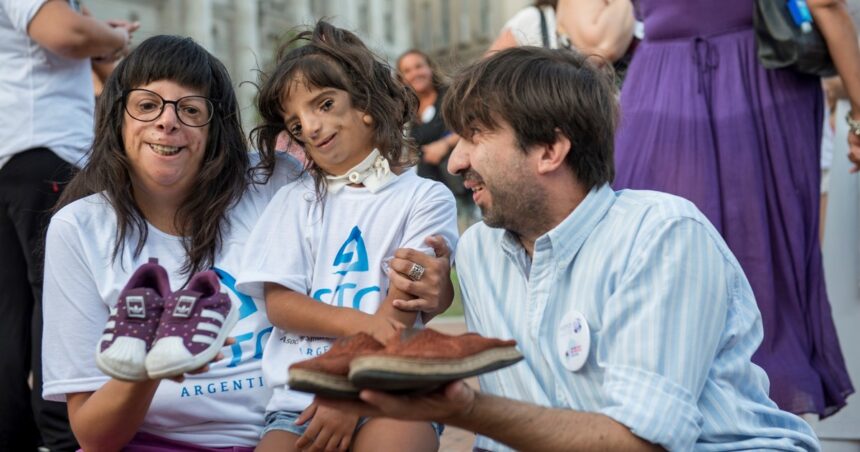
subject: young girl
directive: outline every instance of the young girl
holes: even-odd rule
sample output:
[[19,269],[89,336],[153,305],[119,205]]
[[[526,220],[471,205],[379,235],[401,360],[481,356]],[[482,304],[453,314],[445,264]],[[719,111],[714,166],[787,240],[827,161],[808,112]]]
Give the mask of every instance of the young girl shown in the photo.
[[[428,235],[441,234],[452,247],[457,239],[456,207],[452,194],[444,185],[416,176],[403,154],[409,147],[402,130],[415,108],[415,95],[394,78],[391,68],[380,60],[353,34],[320,21],[312,32],[303,32],[287,44],[278,56],[275,70],[262,84],[258,102],[264,125],[255,130],[259,147],[269,149],[283,130],[306,152],[308,170],[298,185],[279,191],[262,216],[249,241],[239,279],[240,290],[265,296],[268,316],[275,328],[268,340],[263,366],[267,384],[273,387],[273,396],[267,407],[266,428],[258,450],[296,450],[312,444],[319,448],[346,450],[437,450],[438,433],[432,424],[381,419],[362,419],[311,403],[311,395],[290,390],[286,383],[288,365],[326,352],[334,338],[365,332],[382,342],[396,333],[398,326],[416,323],[416,314],[396,309],[391,302],[410,297],[390,286],[383,263],[399,247],[419,248],[432,253],[422,242]],[[417,281],[423,274],[419,265],[408,274]]]

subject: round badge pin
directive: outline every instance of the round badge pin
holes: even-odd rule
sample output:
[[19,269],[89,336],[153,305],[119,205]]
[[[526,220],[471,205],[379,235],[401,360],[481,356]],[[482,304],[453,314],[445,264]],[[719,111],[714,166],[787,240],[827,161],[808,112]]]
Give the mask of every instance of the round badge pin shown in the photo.
[[587,360],[590,348],[590,332],[588,324],[584,316],[579,311],[569,311],[563,318],[559,326],[558,337],[558,350],[559,356],[565,368],[573,372],[575,372],[582,368]]

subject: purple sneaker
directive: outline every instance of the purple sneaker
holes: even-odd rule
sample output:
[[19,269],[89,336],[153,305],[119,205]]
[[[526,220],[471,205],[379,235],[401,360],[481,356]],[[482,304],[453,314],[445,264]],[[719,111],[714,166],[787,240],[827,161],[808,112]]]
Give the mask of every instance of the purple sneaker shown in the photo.
[[132,381],[141,381],[148,378],[145,366],[145,358],[153,343],[164,306],[164,298],[170,294],[169,279],[165,269],[157,263],[157,259],[151,258],[148,263],[142,265],[135,271],[120,294],[116,305],[110,309],[110,316],[97,347],[96,361],[98,368],[108,375],[118,379]]
[[227,294],[220,292],[220,284],[216,274],[211,270],[194,274],[186,289],[175,292],[167,298],[154,344],[146,358],[145,365],[149,377],[154,379],[177,376],[204,366],[214,358],[227,338],[238,319],[238,311],[232,308],[231,299]]

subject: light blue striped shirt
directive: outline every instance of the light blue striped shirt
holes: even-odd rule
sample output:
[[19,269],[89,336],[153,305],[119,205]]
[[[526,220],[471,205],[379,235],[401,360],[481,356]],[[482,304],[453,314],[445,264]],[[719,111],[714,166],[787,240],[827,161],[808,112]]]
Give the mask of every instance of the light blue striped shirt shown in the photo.
[[[604,414],[629,427],[635,435],[671,450],[819,450],[818,442],[809,426],[798,417],[778,409],[767,395],[769,383],[765,372],[749,360],[762,340],[762,324],[751,288],[737,261],[708,220],[688,201],[667,194],[644,191],[613,191],[608,185],[595,189],[560,225],[537,239],[531,260],[512,234],[480,224],[469,229],[460,240],[456,261],[469,329],[486,336],[516,339],[526,359],[520,364],[479,377],[484,392],[547,406]],[[559,324],[569,311],[581,312],[590,327],[590,349],[585,365],[575,373],[563,366],[559,346]],[[508,450],[503,446],[479,436],[475,446],[491,450]]]

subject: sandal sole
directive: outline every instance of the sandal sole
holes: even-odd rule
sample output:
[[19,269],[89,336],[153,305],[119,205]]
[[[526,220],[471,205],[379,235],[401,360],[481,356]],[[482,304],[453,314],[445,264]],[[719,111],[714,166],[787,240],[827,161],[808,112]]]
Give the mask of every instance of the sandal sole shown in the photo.
[[404,393],[430,391],[445,383],[486,373],[512,365],[523,359],[522,355],[514,346],[486,350],[469,357],[455,360],[407,358],[390,356],[365,356],[354,359],[350,364],[349,381],[358,388]]
[[303,369],[291,369],[289,372],[288,387],[293,390],[315,394],[326,397],[357,399],[359,394],[359,389],[354,386],[345,376],[335,375]]

